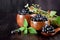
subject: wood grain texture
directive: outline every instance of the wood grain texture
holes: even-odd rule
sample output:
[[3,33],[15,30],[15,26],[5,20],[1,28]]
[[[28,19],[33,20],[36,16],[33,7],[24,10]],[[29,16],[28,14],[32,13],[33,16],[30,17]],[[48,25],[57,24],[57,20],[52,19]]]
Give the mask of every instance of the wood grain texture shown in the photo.
[[41,35],[29,35],[31,34],[25,35],[15,35],[17,34],[13,35],[12,34],[11,40],[60,40],[60,33],[57,33],[56,35],[49,37],[44,36],[40,34]]

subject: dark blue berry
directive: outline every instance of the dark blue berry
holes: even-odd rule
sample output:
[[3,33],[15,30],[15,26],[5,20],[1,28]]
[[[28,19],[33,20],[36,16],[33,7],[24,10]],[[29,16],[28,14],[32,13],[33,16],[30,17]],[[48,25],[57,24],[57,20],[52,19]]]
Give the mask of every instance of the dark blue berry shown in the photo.
[[43,18],[40,17],[39,20],[42,21],[43,21]]
[[41,17],[41,14],[37,14],[37,17]]
[[47,21],[47,19],[44,15],[42,18],[43,18],[43,21]]
[[22,9],[22,13],[26,13],[26,10],[24,9]]
[[36,21],[39,21],[39,18],[36,18]]

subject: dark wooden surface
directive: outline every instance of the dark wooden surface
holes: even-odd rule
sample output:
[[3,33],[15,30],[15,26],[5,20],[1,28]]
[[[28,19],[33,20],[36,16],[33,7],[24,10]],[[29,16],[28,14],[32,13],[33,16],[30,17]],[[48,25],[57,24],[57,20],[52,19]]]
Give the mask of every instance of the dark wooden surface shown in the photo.
[[16,34],[11,36],[11,40],[60,40],[60,33],[55,34],[57,35],[47,37],[40,34],[41,35],[29,35],[31,34],[25,35],[21,34],[20,36],[20,34]]

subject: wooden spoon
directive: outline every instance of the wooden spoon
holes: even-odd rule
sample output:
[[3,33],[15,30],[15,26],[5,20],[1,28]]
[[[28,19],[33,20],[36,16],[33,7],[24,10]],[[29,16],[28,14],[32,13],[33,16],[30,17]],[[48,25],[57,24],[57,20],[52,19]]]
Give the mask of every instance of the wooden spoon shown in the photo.
[[56,34],[56,33],[60,31],[60,28],[53,29],[55,30],[55,33],[45,33],[41,32],[41,34],[43,34],[45,36],[52,36]]

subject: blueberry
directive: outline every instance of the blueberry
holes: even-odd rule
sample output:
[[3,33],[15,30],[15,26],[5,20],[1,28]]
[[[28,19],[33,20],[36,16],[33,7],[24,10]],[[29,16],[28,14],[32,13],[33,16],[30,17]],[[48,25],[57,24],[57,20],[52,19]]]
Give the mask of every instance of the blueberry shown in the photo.
[[41,14],[37,14],[37,17],[41,17]]
[[26,10],[24,9],[22,9],[22,13],[26,13]]
[[22,11],[18,10],[18,13],[21,15],[25,15],[27,11],[24,9],[20,10]]
[[47,28],[47,32],[49,29],[50,28]]
[[56,30],[53,30],[49,31],[49,33],[54,33],[55,31]]
[[47,19],[44,15],[42,18],[43,18],[43,21],[47,21]]
[[18,13],[21,13],[19,10]]
[[36,17],[39,18],[38,14]]
[[44,31],[45,32],[47,32],[46,28]]
[[52,33],[56,32],[54,31],[56,30],[52,30]]
[[43,21],[47,21],[47,19],[43,19]]
[[51,26],[50,26],[53,30],[55,28]]
[[39,21],[39,18],[36,18],[36,21]]
[[45,25],[45,28],[49,27],[49,25]]
[[21,14],[19,15],[23,14],[23,12],[22,14],[20,10],[18,10],[18,14]]
[[39,20],[42,21],[43,21],[43,18],[40,17]]
[[47,31],[45,27],[42,27],[42,32],[47,32]]

